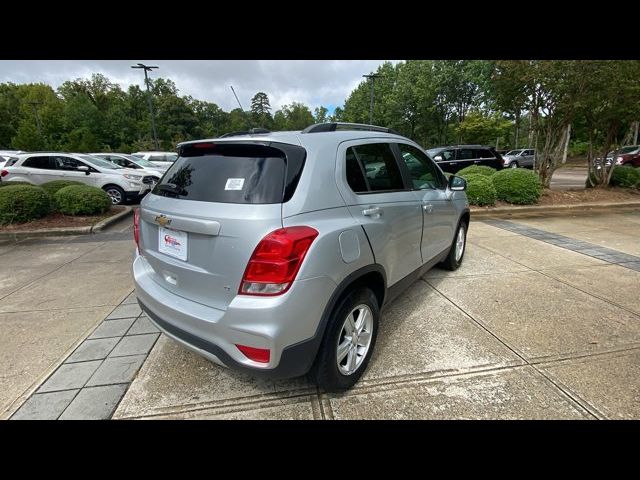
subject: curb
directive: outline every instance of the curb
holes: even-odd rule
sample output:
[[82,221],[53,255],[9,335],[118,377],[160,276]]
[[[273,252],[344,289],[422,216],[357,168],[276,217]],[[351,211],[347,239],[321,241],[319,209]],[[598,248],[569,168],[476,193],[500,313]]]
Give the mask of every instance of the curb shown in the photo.
[[91,233],[95,232],[99,232],[108,226],[127,216],[133,212],[133,207],[125,206],[125,210],[117,214],[107,218],[97,223],[92,226],[90,231]]
[[472,218],[493,217],[509,217],[513,215],[524,214],[541,214],[560,215],[568,213],[590,212],[604,210],[604,211],[619,210],[640,209],[640,201],[638,202],[616,203],[610,202],[573,204],[541,206],[521,206],[489,208],[473,207],[470,210]]
[[96,233],[101,231],[108,226],[133,212],[133,208],[129,206],[124,206],[125,210],[103,220],[92,226],[76,227],[65,227],[13,232],[0,232],[0,239],[12,239],[16,240],[27,237],[40,237],[55,236],[78,235]]

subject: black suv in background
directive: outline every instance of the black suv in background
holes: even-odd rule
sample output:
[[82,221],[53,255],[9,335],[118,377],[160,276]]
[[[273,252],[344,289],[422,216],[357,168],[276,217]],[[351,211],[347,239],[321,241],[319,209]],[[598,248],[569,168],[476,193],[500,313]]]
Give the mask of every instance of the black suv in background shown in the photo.
[[480,145],[457,145],[455,146],[449,146],[439,147],[427,150],[428,155],[439,165],[444,172],[455,173],[464,168],[473,165],[484,165],[499,170],[503,168],[504,162],[503,158],[493,147]]

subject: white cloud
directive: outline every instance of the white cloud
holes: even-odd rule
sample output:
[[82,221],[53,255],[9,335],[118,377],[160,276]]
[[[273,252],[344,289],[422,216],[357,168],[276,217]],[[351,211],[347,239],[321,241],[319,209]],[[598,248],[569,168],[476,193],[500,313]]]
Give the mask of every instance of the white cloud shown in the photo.
[[383,62],[379,60],[228,60],[206,61],[182,60],[63,60],[19,61],[5,60],[0,62],[0,82],[28,83],[33,82],[45,82],[56,88],[66,80],[89,76],[93,73],[101,73],[125,88],[132,84],[143,84],[141,70],[132,70],[130,66],[139,62],[156,65],[161,69],[152,72],[152,76],[160,76],[173,80],[182,95],[190,95],[198,99],[213,102],[226,110],[237,108],[237,103],[230,88],[232,84],[244,108],[249,109],[251,97],[260,90],[268,93],[273,111],[294,101],[305,103],[312,109],[320,105],[342,105],[349,94],[362,79],[362,75],[374,71]]

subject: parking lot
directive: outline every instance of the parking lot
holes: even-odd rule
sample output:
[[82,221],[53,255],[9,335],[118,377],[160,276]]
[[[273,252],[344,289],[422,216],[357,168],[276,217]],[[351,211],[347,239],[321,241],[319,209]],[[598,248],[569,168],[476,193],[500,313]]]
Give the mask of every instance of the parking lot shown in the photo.
[[383,316],[376,348],[367,372],[355,388],[343,394],[325,394],[302,379],[279,381],[259,380],[216,366],[158,333],[136,306],[130,273],[134,245],[128,218],[105,233],[91,236],[49,238],[0,243],[0,376],[0,418],[218,418],[295,419],[615,419],[640,417],[640,255],[640,212],[471,221],[464,264],[455,272],[433,269],[387,308]]

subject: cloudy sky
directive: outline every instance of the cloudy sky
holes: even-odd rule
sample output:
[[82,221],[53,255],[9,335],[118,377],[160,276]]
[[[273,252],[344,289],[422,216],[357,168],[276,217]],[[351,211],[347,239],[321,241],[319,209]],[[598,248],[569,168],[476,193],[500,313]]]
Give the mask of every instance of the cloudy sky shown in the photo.
[[45,82],[56,88],[66,80],[89,76],[93,73],[102,73],[125,88],[132,84],[143,84],[141,71],[129,68],[138,62],[161,67],[151,75],[169,78],[175,82],[181,95],[190,95],[197,99],[211,101],[228,111],[238,106],[229,85],[234,88],[244,108],[249,110],[251,97],[260,90],[268,93],[273,111],[294,101],[302,102],[313,108],[323,104],[332,112],[335,107],[343,104],[346,97],[362,80],[362,75],[372,73],[383,60],[302,60],[298,61],[286,60],[220,60],[216,61],[176,60],[138,60],[62,60],[22,61],[0,60],[0,82],[28,83],[35,82]]

